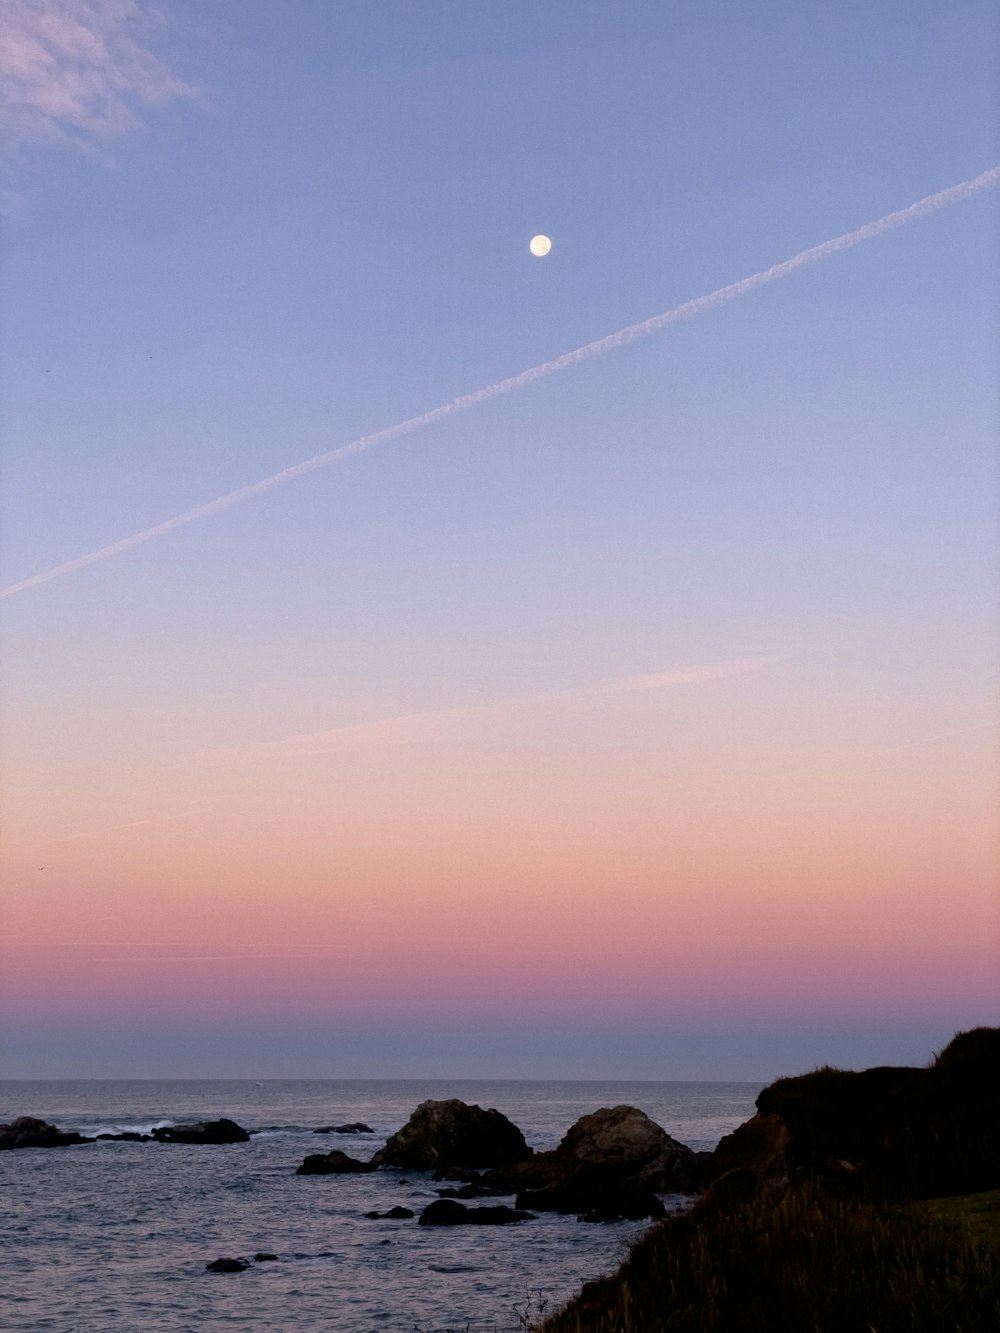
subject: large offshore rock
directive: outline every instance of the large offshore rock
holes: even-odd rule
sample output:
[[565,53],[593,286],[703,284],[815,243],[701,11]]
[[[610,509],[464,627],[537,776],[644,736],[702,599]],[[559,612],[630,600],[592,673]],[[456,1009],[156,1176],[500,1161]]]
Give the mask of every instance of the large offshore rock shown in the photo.
[[250,1136],[247,1131],[230,1119],[221,1118],[211,1121],[165,1126],[152,1129],[151,1137],[158,1142],[192,1144],[225,1144],[249,1141]]
[[72,1146],[78,1144],[93,1142],[94,1140],[78,1133],[61,1131],[54,1125],[29,1116],[20,1116],[10,1123],[0,1125],[0,1150],[27,1148]]
[[636,1107],[622,1105],[598,1110],[577,1120],[554,1151],[537,1154],[528,1161],[490,1172],[486,1183],[515,1189],[522,1198],[524,1191],[542,1191],[540,1198],[553,1202],[532,1202],[531,1206],[569,1212],[603,1210],[613,1194],[625,1186],[653,1193],[682,1192],[692,1187],[697,1167],[694,1154]]
[[581,1118],[570,1129],[556,1150],[559,1155],[581,1165],[592,1165],[637,1185],[664,1192],[670,1191],[689,1180],[693,1170],[693,1155],[690,1149],[673,1138],[659,1125],[637,1108],[621,1105],[609,1109],[602,1109]]
[[520,1130],[499,1111],[467,1104],[457,1099],[439,1101],[429,1100],[420,1104],[407,1122],[374,1156],[373,1163],[415,1170],[449,1167],[487,1167],[504,1165],[528,1159],[532,1154]]

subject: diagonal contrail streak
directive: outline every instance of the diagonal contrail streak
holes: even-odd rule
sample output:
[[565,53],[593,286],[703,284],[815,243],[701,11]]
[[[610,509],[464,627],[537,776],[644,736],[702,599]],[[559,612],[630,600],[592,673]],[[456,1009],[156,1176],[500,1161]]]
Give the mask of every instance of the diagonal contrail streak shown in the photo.
[[1000,184],[1000,166],[995,166],[972,178],[921,199],[908,206],[799,253],[768,268],[537,365],[406,420],[320,454],[79,557],[29,577],[0,590],[1,599],[110,558],[329,465],[522,388],[538,380],[647,336],[671,325],[713,309],[814,264]]

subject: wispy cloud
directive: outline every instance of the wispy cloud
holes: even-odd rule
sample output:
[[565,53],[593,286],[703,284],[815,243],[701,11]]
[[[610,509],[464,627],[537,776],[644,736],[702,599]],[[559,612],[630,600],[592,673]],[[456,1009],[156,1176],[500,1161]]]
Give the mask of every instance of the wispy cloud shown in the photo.
[[634,691],[659,689],[682,685],[706,683],[737,676],[762,669],[777,662],[779,658],[771,656],[737,659],[704,664],[682,669],[624,677],[598,689],[600,693],[624,693]]
[[6,143],[16,148],[32,143],[74,142],[88,145],[126,131],[141,123],[141,111],[192,94],[192,89],[177,77],[150,45],[166,25],[162,11],[131,0],[0,0],[0,124]]
[[460,707],[389,717],[373,721],[293,736],[280,741],[253,748],[271,750],[276,747],[286,754],[302,756],[376,748],[393,748],[440,742],[454,735],[458,724],[471,718],[488,714],[496,710],[483,707]]
[[438,743],[450,740],[460,734],[463,724],[472,720],[498,716],[515,710],[591,698],[709,683],[758,671],[782,660],[775,656],[736,659],[700,664],[684,668],[624,677],[566,690],[512,698],[493,705],[456,707],[388,717],[368,722],[301,734],[275,741],[240,748],[240,753],[257,752],[295,757]]
[[90,829],[67,836],[49,840],[41,846],[51,846],[96,837],[123,830],[156,824],[167,823],[191,817],[201,812],[202,806],[198,809],[181,811],[177,813],[143,818]]

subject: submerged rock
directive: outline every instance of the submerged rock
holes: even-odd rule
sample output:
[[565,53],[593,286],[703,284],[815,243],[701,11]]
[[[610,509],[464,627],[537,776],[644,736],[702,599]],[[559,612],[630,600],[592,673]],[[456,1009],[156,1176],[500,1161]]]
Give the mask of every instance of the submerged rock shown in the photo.
[[513,1209],[505,1205],[471,1208],[455,1200],[440,1199],[426,1206],[420,1215],[419,1226],[490,1225],[504,1225],[535,1219],[535,1215],[528,1211]]
[[610,1181],[592,1173],[584,1172],[567,1184],[547,1189],[521,1191],[516,1197],[516,1207],[542,1211],[578,1214],[578,1220],[589,1222],[607,1222],[621,1220],[659,1219],[667,1215],[661,1200],[652,1190],[626,1182]]
[[241,1272],[247,1270],[251,1265],[247,1260],[225,1257],[221,1257],[205,1265],[206,1271],[217,1272]]
[[370,1172],[376,1169],[375,1163],[358,1160],[339,1150],[333,1150],[326,1154],[308,1154],[295,1173],[300,1175],[327,1174],[349,1174]]
[[499,1197],[512,1192],[504,1189],[477,1183],[470,1183],[457,1188],[447,1187],[435,1191],[440,1198],[450,1198],[463,1200],[490,1197]]
[[373,1162],[377,1165],[389,1165],[410,1169],[434,1170],[438,1168],[498,1166],[522,1161],[533,1155],[521,1132],[506,1116],[494,1109],[485,1110],[477,1105],[469,1105],[457,1099],[429,1100],[419,1105],[406,1124],[374,1155]]
[[314,1134],[345,1134],[374,1133],[373,1129],[363,1122],[352,1122],[341,1125],[321,1127],[313,1130]]
[[156,1127],[151,1132],[151,1136],[156,1142],[192,1144],[225,1144],[249,1141],[250,1136],[247,1131],[230,1119],[221,1118],[212,1121]]
[[71,1146],[95,1141],[76,1132],[61,1131],[57,1126],[29,1116],[20,1116],[8,1124],[0,1125],[0,1150],[23,1148],[54,1147]]
[[412,1219],[415,1215],[413,1211],[402,1206],[396,1206],[383,1213],[376,1211],[366,1212],[365,1217],[372,1220],[399,1220]]

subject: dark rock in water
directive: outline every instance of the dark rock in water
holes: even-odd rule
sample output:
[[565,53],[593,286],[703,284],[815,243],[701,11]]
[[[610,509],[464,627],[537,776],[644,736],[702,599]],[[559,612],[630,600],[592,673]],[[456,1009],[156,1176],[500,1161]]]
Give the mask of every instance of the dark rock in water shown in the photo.
[[414,1212],[407,1208],[400,1206],[396,1206],[383,1213],[376,1211],[366,1212],[365,1217],[372,1220],[399,1220],[410,1219],[414,1217]]
[[426,1207],[420,1215],[419,1226],[489,1225],[503,1225],[536,1219],[532,1212],[512,1209],[505,1205],[491,1207],[469,1208],[457,1201],[449,1199],[439,1199]]
[[432,1179],[436,1182],[443,1181],[474,1183],[482,1180],[482,1173],[476,1170],[454,1167],[437,1168],[433,1173]]
[[277,1255],[269,1252],[256,1252],[253,1257],[254,1261],[259,1263],[277,1261]]
[[241,1272],[246,1270],[251,1266],[246,1260],[233,1258],[221,1257],[205,1265],[206,1271],[217,1272]]
[[22,1116],[7,1124],[0,1125],[0,1150],[23,1148],[44,1148],[68,1146],[93,1142],[94,1140],[75,1132],[63,1132],[54,1125],[32,1117]]
[[436,1190],[437,1195],[442,1198],[465,1199],[471,1199],[489,1197],[499,1197],[509,1193],[511,1191],[476,1183],[472,1183],[456,1188],[450,1187]]
[[133,1131],[126,1131],[118,1133],[102,1133],[95,1136],[98,1141],[144,1142],[154,1141],[152,1135]]
[[374,1132],[372,1128],[363,1122],[353,1122],[335,1126],[321,1127],[311,1131],[316,1134],[349,1134],[370,1133]]
[[526,1190],[567,1191],[562,1197],[570,1206],[554,1210],[573,1212],[602,1210],[604,1196],[627,1185],[647,1192],[677,1192],[692,1188],[696,1170],[695,1155],[637,1108],[622,1105],[585,1115],[574,1124],[554,1151],[536,1154],[531,1160],[490,1171],[485,1178],[493,1187],[521,1192]]
[[497,1166],[522,1161],[530,1157],[531,1153],[520,1130],[499,1111],[466,1104],[457,1099],[439,1101],[429,1100],[419,1105],[408,1121],[373,1157],[374,1164],[426,1170],[449,1167]]
[[[1000,1188],[1000,1028],[980,1028],[958,1034],[927,1068],[881,1067],[855,1072],[825,1067],[801,1076],[779,1079],[757,1096],[758,1114],[723,1139],[703,1167],[703,1177],[714,1193],[731,1188],[746,1191],[748,1174],[764,1186],[806,1176],[818,1177],[854,1192],[860,1189],[885,1196],[962,1194]],[[727,1173],[741,1172],[731,1184]]]
[[151,1133],[151,1137],[158,1142],[192,1144],[225,1144],[249,1141],[250,1135],[231,1119],[221,1118],[216,1120],[189,1124],[181,1124],[154,1128]]
[[692,1151],[671,1137],[665,1130],[636,1108],[622,1105],[609,1109],[603,1109],[581,1118],[569,1130],[556,1151],[564,1159],[653,1190],[672,1191],[691,1180],[694,1164]]
[[298,1175],[367,1173],[376,1169],[374,1162],[363,1162],[353,1158],[339,1150],[334,1150],[326,1154],[308,1154],[296,1171]]
[[568,1183],[545,1189],[523,1191],[516,1196],[516,1207],[542,1211],[578,1214],[578,1220],[590,1222],[607,1222],[621,1220],[659,1219],[667,1215],[661,1201],[653,1191],[632,1183],[609,1180],[598,1172],[581,1172]]
[[599,1195],[587,1210],[578,1215],[578,1222],[601,1223],[625,1220],[662,1219],[668,1214],[661,1200],[652,1192],[639,1187],[624,1186],[619,1190]]

